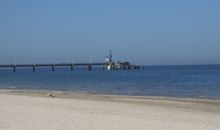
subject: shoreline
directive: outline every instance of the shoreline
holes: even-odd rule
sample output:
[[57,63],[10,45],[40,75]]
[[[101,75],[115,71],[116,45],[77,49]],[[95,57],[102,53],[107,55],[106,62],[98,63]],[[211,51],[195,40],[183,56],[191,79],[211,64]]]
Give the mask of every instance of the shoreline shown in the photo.
[[163,96],[145,96],[127,95],[122,95],[110,94],[94,93],[90,93],[78,91],[74,91],[56,90],[44,90],[26,89],[0,89],[0,93],[15,94],[23,94],[31,96],[46,96],[43,94],[53,93],[57,95],[57,97],[62,98],[71,98],[76,97],[73,95],[81,96],[98,97],[104,97],[121,98],[126,98],[143,99],[149,99],[158,100],[156,99],[165,100],[184,101],[220,101],[220,99],[218,98],[201,97],[199,98],[185,97],[181,97]]
[[[216,99],[205,99],[185,98],[168,97],[156,96],[137,96],[119,95],[115,95],[95,94],[83,93],[71,91],[64,91],[44,90],[28,90],[22,89],[24,90],[15,89],[11,90],[11,89],[4,89],[0,90],[0,94],[14,95],[18,96],[39,97],[47,98],[62,99],[76,99],[83,100],[112,102],[123,103],[139,104],[144,105],[163,106],[180,108],[195,109],[203,111],[218,112],[216,113],[220,112],[220,100]],[[54,96],[52,97],[48,96],[48,94],[52,94]]]

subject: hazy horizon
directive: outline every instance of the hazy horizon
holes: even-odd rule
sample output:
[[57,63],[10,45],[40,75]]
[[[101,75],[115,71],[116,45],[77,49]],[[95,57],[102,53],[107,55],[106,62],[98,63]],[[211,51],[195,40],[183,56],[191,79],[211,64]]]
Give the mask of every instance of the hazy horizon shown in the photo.
[[111,48],[114,60],[130,60],[132,64],[155,65],[184,65],[207,64],[220,64],[220,8],[220,1],[214,0],[206,1],[208,0],[165,1],[161,0],[143,1],[75,1],[66,0],[64,1],[52,0],[41,0],[37,1],[23,0],[15,0],[11,1],[3,0],[0,3],[0,64],[27,63],[47,63],[80,62],[102,62],[108,54]]

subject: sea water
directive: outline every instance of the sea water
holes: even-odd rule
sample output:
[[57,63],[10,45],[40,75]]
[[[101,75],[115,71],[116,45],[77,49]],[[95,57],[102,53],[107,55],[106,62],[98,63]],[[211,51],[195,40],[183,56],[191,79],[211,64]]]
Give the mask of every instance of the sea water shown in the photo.
[[114,70],[110,71],[102,70],[102,68],[95,68],[94,67],[92,71],[88,71],[87,68],[79,67],[81,68],[76,68],[72,71],[70,71],[70,67],[56,67],[54,72],[51,71],[51,68],[37,68],[36,72],[32,72],[32,68],[19,69],[14,73],[12,69],[0,69],[0,89],[10,89],[14,88],[18,89],[35,90],[52,90],[73,91],[83,93],[108,94],[120,95],[143,96],[160,96],[171,97],[194,98],[201,98],[220,99],[220,65],[195,65],[189,66],[145,66],[145,70]]

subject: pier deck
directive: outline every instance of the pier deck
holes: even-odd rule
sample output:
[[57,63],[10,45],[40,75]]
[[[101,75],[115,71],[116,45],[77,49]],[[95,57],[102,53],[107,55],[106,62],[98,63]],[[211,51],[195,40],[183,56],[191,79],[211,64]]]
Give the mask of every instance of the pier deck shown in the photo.
[[73,70],[73,67],[80,66],[87,66],[88,68],[88,70],[92,70],[92,66],[103,66],[107,64],[105,63],[98,62],[96,63],[64,63],[48,64],[10,64],[0,65],[0,68],[12,68],[14,72],[16,72],[16,68],[22,68],[22,67],[24,68],[29,67],[33,68],[33,72],[35,72],[37,67],[51,67],[53,72],[55,69],[55,67],[70,67],[71,70]]

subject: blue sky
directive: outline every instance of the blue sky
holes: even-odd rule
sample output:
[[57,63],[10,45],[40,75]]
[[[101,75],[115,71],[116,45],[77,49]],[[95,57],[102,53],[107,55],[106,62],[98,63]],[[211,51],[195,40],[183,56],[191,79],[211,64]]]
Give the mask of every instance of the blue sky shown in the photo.
[[70,0],[0,0],[0,64],[17,63],[29,63],[68,62],[72,61],[77,62],[98,61],[103,61],[109,50],[112,49],[115,60],[128,60],[130,58],[133,63],[149,65],[201,64],[220,64],[220,0],[149,0],[145,1],[135,0],[131,1],[127,0],[126,1],[114,0],[110,1],[100,0],[82,0],[78,1]]

